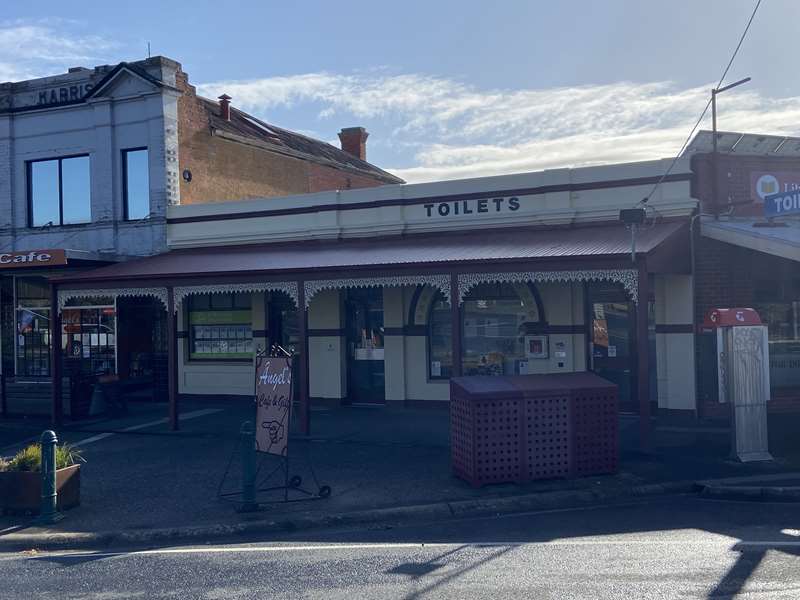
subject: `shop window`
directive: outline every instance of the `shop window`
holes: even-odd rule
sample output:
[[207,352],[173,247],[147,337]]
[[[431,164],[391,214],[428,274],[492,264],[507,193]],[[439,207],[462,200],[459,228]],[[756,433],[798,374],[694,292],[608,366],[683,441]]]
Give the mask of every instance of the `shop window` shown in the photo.
[[788,388],[793,389],[800,387],[800,300],[777,302],[759,302],[754,306],[763,321],[768,327],[770,376],[770,384],[773,392]]
[[756,266],[774,274],[771,280],[756,276],[754,294],[755,302],[753,307],[757,310],[763,323],[768,326],[770,375],[771,392],[780,394],[781,390],[789,390],[796,391],[800,386],[800,280],[792,277],[793,263],[786,262],[767,266],[762,264]]
[[61,340],[64,359],[69,371],[96,374],[113,374],[117,372],[116,305],[113,297],[98,297],[89,299],[75,299],[68,302],[61,315]]
[[246,293],[234,294],[190,295],[188,314],[189,330],[190,360],[251,360],[253,355],[251,295]]
[[[520,373],[520,362],[526,360],[525,336],[535,331],[537,325],[541,323],[540,306],[534,286],[529,284],[483,284],[472,288],[462,306],[462,337],[463,355],[462,370],[465,375],[507,375]],[[428,323],[429,378],[434,379],[451,377],[453,363],[452,348],[452,317],[450,308],[439,295],[432,305]]]
[[18,278],[16,280],[16,337],[15,341],[16,353],[16,376],[40,378],[50,376],[50,304],[49,285],[46,279],[40,277]]
[[124,150],[122,154],[123,178],[123,191],[125,211],[125,219],[130,220],[146,219],[150,214],[148,152],[146,148],[133,149]]
[[468,375],[511,375],[520,373],[520,362],[526,360],[525,337],[540,320],[538,304],[533,286],[522,284],[482,284],[472,289],[463,303],[463,374]]
[[87,223],[91,221],[90,182],[90,159],[88,155],[56,159],[31,161],[28,165],[29,225],[33,227]]
[[429,378],[434,379],[445,379],[451,376],[453,362],[452,357],[452,315],[450,305],[446,303],[443,298],[439,293],[432,304],[429,319],[428,343],[429,365]]

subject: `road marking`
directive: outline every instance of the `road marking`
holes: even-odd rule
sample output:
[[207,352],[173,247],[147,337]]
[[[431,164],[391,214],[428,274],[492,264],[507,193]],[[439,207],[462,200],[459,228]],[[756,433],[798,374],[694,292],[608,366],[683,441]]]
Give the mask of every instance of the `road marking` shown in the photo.
[[[113,432],[104,433],[89,437],[74,443],[72,446],[84,446],[110,437],[118,433],[135,431],[166,423],[168,422],[168,418],[164,418],[153,421],[132,426]],[[222,412],[222,409],[202,409],[185,413],[179,415],[179,420],[183,421],[212,414]]]
[[28,556],[0,556],[0,562],[24,558],[31,559],[45,559],[49,557],[100,558],[158,555],[223,554],[250,553],[322,552],[362,550],[418,550],[468,547],[473,549],[502,547],[507,548],[616,546],[679,546],[684,547],[688,544],[694,546],[709,546],[720,547],[732,552],[747,548],[791,548],[800,547],[800,541],[768,540],[746,540],[742,541],[728,537],[721,537],[714,539],[681,539],[659,540],[642,539],[592,540],[552,540],[540,542],[446,542],[424,543],[370,543],[260,546],[224,546],[152,549],[126,552],[43,552]]

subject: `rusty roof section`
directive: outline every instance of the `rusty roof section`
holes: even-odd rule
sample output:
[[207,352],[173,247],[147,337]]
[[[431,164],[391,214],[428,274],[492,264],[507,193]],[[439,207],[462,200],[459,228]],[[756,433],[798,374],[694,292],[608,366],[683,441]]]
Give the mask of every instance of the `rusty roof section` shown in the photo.
[[310,137],[269,124],[243,111],[231,106],[231,120],[226,120],[220,116],[219,103],[204,97],[197,96],[206,109],[212,129],[254,141],[266,148],[278,152],[301,156],[326,165],[347,170],[391,184],[406,183],[402,179],[380,168],[330,144]]
[[[415,265],[489,264],[494,268],[502,268],[504,261],[524,260],[571,259],[586,257],[623,258],[631,253],[631,233],[623,224],[605,224],[600,226],[538,230],[494,230],[483,236],[474,232],[449,234],[401,236],[389,238],[366,238],[351,240],[329,240],[183,249],[54,279],[58,283],[94,282],[208,276],[245,276],[251,273],[292,277],[315,271],[345,270],[341,276],[347,276],[349,269]],[[637,235],[637,254],[646,254],[687,226],[683,222],[668,222],[642,228]]]

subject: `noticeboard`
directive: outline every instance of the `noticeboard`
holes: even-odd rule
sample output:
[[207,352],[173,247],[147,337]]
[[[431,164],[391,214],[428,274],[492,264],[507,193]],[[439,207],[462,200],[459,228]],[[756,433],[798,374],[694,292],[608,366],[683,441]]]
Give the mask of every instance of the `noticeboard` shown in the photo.
[[287,457],[289,428],[291,414],[292,394],[292,376],[291,357],[264,357],[257,363],[256,372],[255,392],[256,406],[256,451]]

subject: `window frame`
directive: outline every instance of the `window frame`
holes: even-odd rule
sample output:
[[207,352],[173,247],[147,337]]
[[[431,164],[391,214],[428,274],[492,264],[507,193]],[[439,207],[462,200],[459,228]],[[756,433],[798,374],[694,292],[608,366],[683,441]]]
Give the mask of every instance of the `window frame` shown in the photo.
[[[150,200],[149,179],[149,149],[146,145],[141,147],[136,147],[126,148],[121,150],[122,169],[122,188],[123,210],[123,219],[126,221],[137,221],[142,219],[131,219],[129,212],[128,183],[128,170],[127,157],[128,153],[142,151],[147,151],[148,165],[148,204]],[[148,209],[148,215],[143,218],[145,219],[152,213]]]
[[[253,334],[253,304],[251,292],[225,292],[214,294],[210,293],[202,294],[193,294],[188,297],[186,303],[185,317],[186,329],[186,352],[187,362],[192,363],[226,363],[247,364],[253,361],[255,354],[255,337]],[[250,339],[253,346],[253,355],[249,358],[233,358],[229,357],[219,358],[214,358],[213,356],[203,357],[192,356],[195,339],[193,326],[191,321],[192,305],[193,301],[197,298],[204,297],[208,297],[208,308],[198,309],[198,311],[207,312],[228,312],[249,310],[240,307],[236,308],[236,294],[250,296],[250,329],[251,335]],[[215,296],[230,296],[231,300],[230,307],[222,308],[216,308],[212,307],[211,298]]]
[[[51,226],[46,224],[42,225],[34,225],[34,215],[33,208],[34,204],[33,193],[32,168],[34,163],[54,161],[58,162],[58,185],[59,207],[59,222],[51,225],[61,227],[82,226],[92,222],[91,207],[91,153],[78,153],[75,154],[53,157],[28,160],[25,162],[26,166],[26,184],[27,206],[28,217],[27,222],[29,228],[43,228]],[[72,223],[64,224],[63,187],[63,176],[62,161],[75,158],[89,158],[89,211],[90,217],[88,221],[77,223]]]
[[[439,302],[444,302],[444,297],[440,291],[436,291],[438,292],[434,295],[427,313],[426,339],[427,367],[427,375],[428,381],[446,381],[451,379],[452,375],[445,375],[433,376],[431,372],[432,352],[431,341],[432,337],[432,318],[434,310]],[[453,363],[451,364],[450,369],[452,374]],[[451,331],[451,339],[452,337],[452,329]],[[456,357],[452,357],[454,361]],[[463,327],[463,322],[461,326]]]
[[[426,358],[427,366],[426,368],[428,381],[441,381],[451,379],[452,375],[448,376],[432,376],[431,371],[431,362],[432,358],[431,345],[431,336],[432,317],[433,311],[438,302],[445,300],[443,296],[439,290],[433,297],[428,308],[425,327],[426,327]],[[485,284],[508,285],[513,286],[518,284],[527,286],[533,297],[536,307],[539,320],[536,324],[536,329],[547,330],[547,325],[546,314],[541,296],[535,282],[527,281],[525,282],[484,282]],[[463,304],[460,313],[460,320],[459,327],[461,331],[462,347],[462,354],[464,349],[463,345],[465,321],[465,312]],[[478,286],[469,291],[471,295]],[[462,361],[462,369],[463,367],[463,355],[458,359]],[[464,298],[466,302],[470,298]],[[453,366],[451,363],[451,374]],[[455,361],[456,357],[451,357]]]

